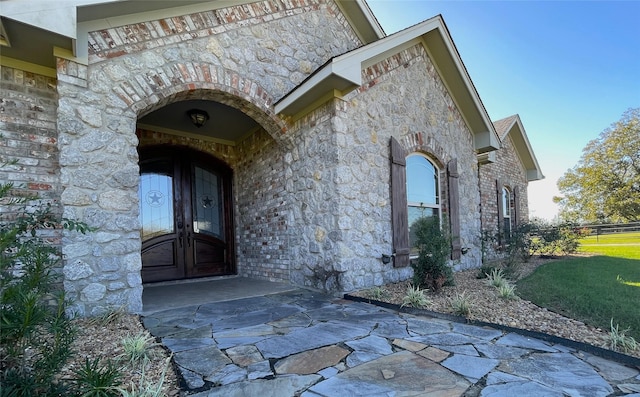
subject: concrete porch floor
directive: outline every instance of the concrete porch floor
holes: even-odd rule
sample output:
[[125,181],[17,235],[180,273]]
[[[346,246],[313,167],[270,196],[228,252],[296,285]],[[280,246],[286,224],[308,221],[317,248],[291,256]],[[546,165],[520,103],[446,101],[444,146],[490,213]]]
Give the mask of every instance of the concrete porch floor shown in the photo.
[[208,303],[226,301],[261,296],[295,290],[297,287],[281,282],[274,282],[237,276],[223,277],[156,283],[143,285],[143,310],[142,315],[147,315],[160,311]]

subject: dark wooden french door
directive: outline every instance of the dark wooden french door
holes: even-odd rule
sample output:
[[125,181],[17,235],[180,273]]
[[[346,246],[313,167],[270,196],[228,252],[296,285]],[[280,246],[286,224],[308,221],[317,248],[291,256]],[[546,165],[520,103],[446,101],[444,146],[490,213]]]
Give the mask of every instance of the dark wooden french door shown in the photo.
[[193,151],[164,147],[160,148],[145,148],[140,150],[140,179],[139,190],[142,245],[142,282],[152,282],[210,276],[235,274],[235,259],[233,245],[233,234],[231,184],[231,169],[215,159]]

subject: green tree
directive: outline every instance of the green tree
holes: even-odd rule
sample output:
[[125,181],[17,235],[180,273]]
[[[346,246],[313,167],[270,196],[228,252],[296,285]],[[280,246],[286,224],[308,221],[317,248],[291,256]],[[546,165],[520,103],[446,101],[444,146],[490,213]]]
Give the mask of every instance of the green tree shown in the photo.
[[560,215],[564,220],[578,222],[627,222],[640,221],[640,108],[626,110],[621,119],[602,132],[598,138],[589,142],[583,150],[583,154],[577,165],[565,173],[558,181],[558,188],[562,195],[553,199],[560,204]]

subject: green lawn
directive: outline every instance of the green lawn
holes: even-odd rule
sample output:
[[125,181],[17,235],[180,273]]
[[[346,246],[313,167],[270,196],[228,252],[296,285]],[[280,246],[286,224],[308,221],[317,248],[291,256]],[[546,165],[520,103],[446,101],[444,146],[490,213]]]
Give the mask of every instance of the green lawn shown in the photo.
[[551,262],[538,268],[533,274],[517,283],[520,296],[541,306],[589,324],[609,330],[611,318],[620,325],[620,329],[631,328],[630,335],[640,342],[640,233],[629,233],[625,235],[601,236],[597,245],[594,236],[588,237],[581,248],[582,252],[596,253],[596,256],[571,259],[563,259]]

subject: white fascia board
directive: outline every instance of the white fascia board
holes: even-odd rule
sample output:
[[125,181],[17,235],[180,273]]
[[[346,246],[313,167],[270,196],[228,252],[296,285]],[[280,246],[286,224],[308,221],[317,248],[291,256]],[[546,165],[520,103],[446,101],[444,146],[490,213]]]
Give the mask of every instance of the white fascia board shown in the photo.
[[346,89],[348,91],[362,85],[361,65],[343,63],[337,64],[333,59],[300,85],[276,103],[274,109],[277,114],[284,114],[291,116],[315,101],[318,98],[322,97],[325,93],[337,90],[343,93]]
[[[320,90],[328,92],[336,89],[344,93],[346,86],[338,87],[332,86],[337,82],[341,84],[349,82],[350,89],[354,89],[362,85],[362,69],[372,60],[377,59],[380,55],[403,46],[408,47],[412,41],[438,26],[431,19],[422,23],[368,45],[356,49],[334,58],[330,61],[307,80],[297,87],[276,103],[275,108],[276,113],[283,113],[291,116],[298,110],[304,108],[314,100],[307,94]],[[302,99],[305,104],[295,104]],[[322,96],[315,92],[317,97]]]
[[[460,56],[441,16],[436,17],[439,25],[438,31],[456,69],[473,104],[474,109],[482,122],[482,126],[479,127],[466,118],[464,119],[474,135],[474,139],[476,144],[475,149],[480,153],[496,150],[500,148],[500,141],[493,124],[487,112]],[[463,114],[462,109],[450,87],[448,87],[452,97]],[[442,77],[443,71],[439,71]],[[446,81],[443,77],[446,86]]]
[[525,130],[519,115],[516,115],[514,123],[509,130],[509,133],[516,149],[518,156],[527,170],[527,179],[530,181],[543,179],[544,177],[540,169],[537,159],[529,141]]

